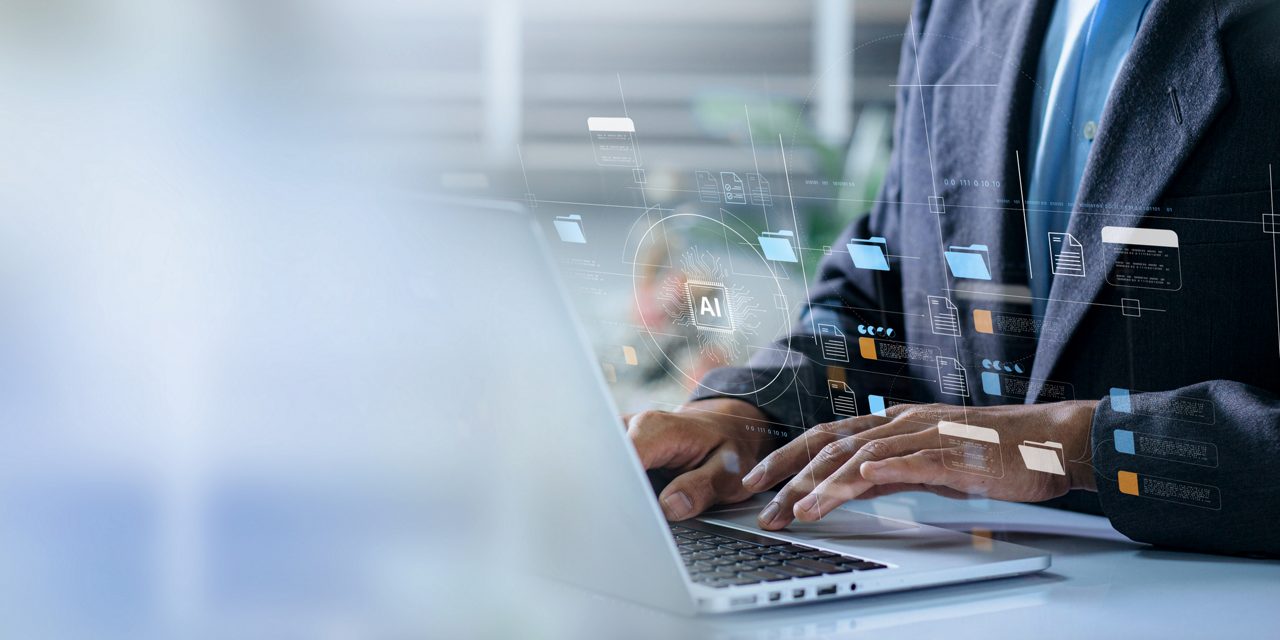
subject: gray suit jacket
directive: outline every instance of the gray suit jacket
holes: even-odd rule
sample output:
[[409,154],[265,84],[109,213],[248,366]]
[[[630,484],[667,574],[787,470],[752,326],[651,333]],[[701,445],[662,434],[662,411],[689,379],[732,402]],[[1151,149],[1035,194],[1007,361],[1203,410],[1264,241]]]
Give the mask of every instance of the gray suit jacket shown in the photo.
[[[1040,43],[1052,10],[1053,0],[920,0],[902,47],[893,154],[885,185],[870,214],[845,231],[836,248],[853,238],[884,237],[891,255],[889,272],[854,268],[849,253],[835,252],[822,263],[799,329],[776,350],[763,352],[746,367],[715,370],[694,397],[744,394],[780,424],[797,431],[835,418],[827,391],[828,380],[843,377],[856,392],[860,413],[870,412],[869,395],[896,401],[991,404],[1100,398],[1092,433],[1100,506],[1118,530],[1135,540],[1175,547],[1236,554],[1280,554],[1280,317],[1275,258],[1280,228],[1264,226],[1264,214],[1272,212],[1268,165],[1280,160],[1280,6],[1265,0],[1153,0],[1107,104],[1075,204],[1068,232],[1083,245],[1085,277],[1055,277],[1045,318],[1029,318],[1027,241],[1023,217],[1059,205],[1022,203],[1019,172],[1027,176],[1029,114]],[[991,281],[954,278],[943,252],[975,244],[987,245]],[[1104,226],[1167,230],[1177,234],[1176,248],[1104,241]],[[928,297],[946,297],[956,308],[961,337],[936,334]],[[936,356],[957,359],[969,388],[968,398],[943,393]],[[818,324],[835,325],[849,340],[849,363],[823,356]],[[859,342],[858,325],[895,327],[895,339]],[[894,341],[913,346],[903,362]],[[862,354],[867,344],[882,351],[875,360]],[[1153,277],[1139,265],[1160,264]]]

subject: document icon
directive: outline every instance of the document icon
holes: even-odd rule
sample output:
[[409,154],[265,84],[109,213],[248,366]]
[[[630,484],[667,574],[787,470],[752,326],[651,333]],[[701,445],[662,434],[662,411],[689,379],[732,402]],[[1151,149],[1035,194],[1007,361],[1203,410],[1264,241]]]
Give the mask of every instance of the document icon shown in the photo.
[[733,172],[721,172],[720,177],[723,189],[724,201],[725,204],[747,204],[746,191],[742,180]]
[[970,397],[967,382],[966,370],[956,359],[938,356],[936,360],[939,371],[940,390],[944,394],[965,397]]
[[836,380],[828,380],[829,385],[828,389],[833,413],[838,416],[850,417],[854,417],[858,416],[856,404],[856,396],[854,392],[845,382]]
[[1066,475],[1063,463],[1063,449],[1060,443],[1048,441],[1042,442],[1025,441],[1018,448],[1025,465],[1029,470],[1061,475]]
[[706,203],[721,203],[720,186],[714,175],[710,171],[700,170],[695,172],[695,179],[700,201]]
[[946,421],[939,421],[937,429],[944,448],[943,455],[943,465],[949,469],[994,477],[1003,477],[1003,467],[999,433],[991,428]]
[[1068,233],[1048,233],[1051,260],[1051,270],[1054,275],[1081,277],[1085,276],[1083,245]]
[[848,346],[844,335],[835,325],[825,324],[818,324],[820,346],[823,358],[829,360],[849,363]]
[[563,242],[570,243],[585,244],[586,242],[582,227],[582,220],[581,215],[559,216],[554,219],[554,225],[558,235]]
[[960,337],[961,331],[957,307],[947,297],[937,296],[928,296],[929,313],[932,331],[936,335]]
[[992,280],[991,273],[989,266],[989,259],[988,246],[975,244],[967,247],[951,246],[944,254],[947,263],[954,277],[959,278],[985,280]]
[[887,260],[887,244],[885,239],[881,237],[874,237],[867,239],[852,239],[848,242],[847,246],[855,267],[862,269],[884,271],[890,270]]
[[637,147],[635,143],[635,124],[629,117],[588,117],[588,127],[593,143],[596,162],[602,166],[639,167],[640,163]]
[[748,191],[750,203],[754,205],[769,206],[773,205],[770,187],[768,181],[761,175],[757,173],[747,173],[747,179]]
[[778,232],[765,232],[759,236],[760,245],[766,258],[774,261],[794,263],[798,261],[792,242],[794,235],[790,230],[782,230]]

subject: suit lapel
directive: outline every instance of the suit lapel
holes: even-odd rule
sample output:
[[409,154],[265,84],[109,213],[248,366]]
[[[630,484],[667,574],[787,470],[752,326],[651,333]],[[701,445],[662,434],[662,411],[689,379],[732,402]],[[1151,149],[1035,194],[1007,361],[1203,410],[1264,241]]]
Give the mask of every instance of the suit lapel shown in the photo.
[[[1063,335],[1073,335],[1103,287],[1115,260],[1106,258],[1099,236],[1104,225],[1141,226],[1145,211],[1156,205],[1167,186],[1231,94],[1217,32],[1214,3],[1173,0],[1154,0],[1112,88],[1078,193],[1068,232],[1085,246],[1087,278],[1055,277],[1045,315]],[[1049,378],[1068,343],[1044,340],[1039,343],[1032,377],[1038,380]],[[1028,400],[1036,398],[1039,385],[1034,383]],[[1176,92],[1176,109],[1169,89]]]
[[[1026,74],[1037,66],[1043,39],[1054,3],[1050,1],[1009,0],[975,5],[981,25],[974,28],[985,33],[998,25],[1010,25],[997,37],[987,37],[990,42],[1008,42],[993,94],[984,94],[982,89],[942,89],[953,92],[949,97],[937,93],[924,95],[929,106],[944,98],[953,103],[946,113],[982,114],[978,127],[960,127],[967,136],[962,139],[949,139],[941,123],[929,122],[929,126],[942,135],[933,146],[942,174],[986,176],[1001,179],[1003,202],[1019,201],[1017,166],[1013,150],[1019,150],[1025,155],[1029,137],[1029,113],[1035,87]],[[977,242],[992,245],[997,281],[1016,282],[1026,280],[1025,249],[1019,221],[1019,233],[1005,232],[1013,224],[1008,216],[974,216],[953,210],[939,217],[944,244]],[[964,52],[972,59],[953,65],[953,71],[990,66],[991,50],[975,47]],[[948,202],[965,201],[965,194],[944,186],[939,189]],[[946,76],[930,82],[967,81]],[[985,206],[1001,206],[995,201],[979,203]]]

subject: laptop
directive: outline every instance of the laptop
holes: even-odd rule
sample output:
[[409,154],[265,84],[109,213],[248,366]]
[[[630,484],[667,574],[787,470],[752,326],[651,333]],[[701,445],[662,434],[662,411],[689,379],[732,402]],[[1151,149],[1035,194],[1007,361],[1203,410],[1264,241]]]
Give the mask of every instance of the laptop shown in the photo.
[[861,510],[856,500],[816,523],[797,523],[781,531],[767,532],[756,527],[756,514],[770,496],[764,493],[748,503],[725,506],[686,522],[668,523],[661,512],[655,492],[628,439],[596,358],[577,319],[544,235],[555,214],[543,221],[511,204],[433,200],[425,227],[431,239],[425,258],[442,311],[431,334],[449,381],[427,393],[446,410],[447,419],[494,428],[494,440],[479,443],[494,450],[492,469],[503,499],[503,535],[523,547],[528,569],[551,578],[654,607],[685,614],[707,614],[792,605],[1032,573],[1049,567],[1049,553]]

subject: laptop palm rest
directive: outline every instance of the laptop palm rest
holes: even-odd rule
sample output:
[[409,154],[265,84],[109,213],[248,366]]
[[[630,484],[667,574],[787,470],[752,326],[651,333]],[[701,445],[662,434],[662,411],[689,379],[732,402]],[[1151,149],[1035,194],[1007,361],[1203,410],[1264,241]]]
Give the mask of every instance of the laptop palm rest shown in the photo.
[[762,531],[757,524],[757,514],[768,503],[768,499],[758,497],[747,502],[727,506],[707,513],[699,519],[718,524],[743,527],[756,532],[786,538],[825,540],[854,543],[860,538],[876,538],[888,533],[906,531],[919,528],[916,524],[888,519],[845,509],[836,509],[817,522],[806,522],[794,521],[782,531]]

